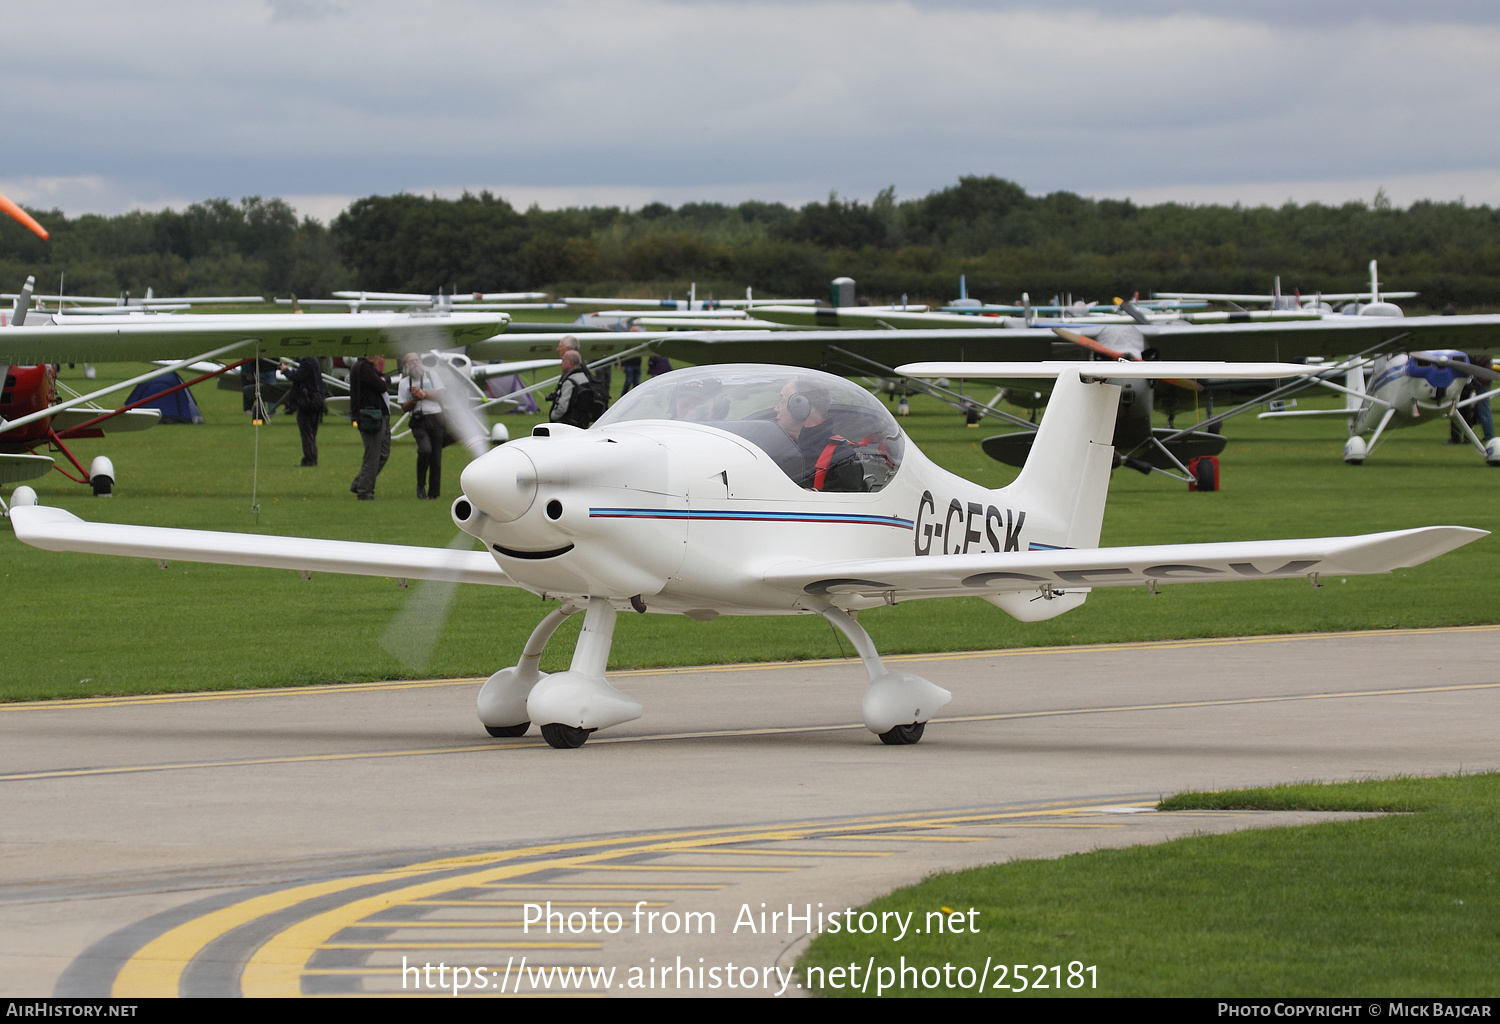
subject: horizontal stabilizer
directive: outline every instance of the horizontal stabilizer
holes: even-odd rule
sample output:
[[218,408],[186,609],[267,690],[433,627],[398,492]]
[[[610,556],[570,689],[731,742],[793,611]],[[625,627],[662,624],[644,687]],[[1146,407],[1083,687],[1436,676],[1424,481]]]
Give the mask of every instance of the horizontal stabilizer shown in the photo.
[[320,572],[511,586],[515,585],[487,552],[290,537],[86,522],[59,508],[38,505],[12,508],[11,521],[18,540],[45,550],[66,551]]
[[1077,372],[1086,378],[1109,379],[1274,379],[1305,376],[1311,371],[1306,365],[1287,363],[1216,362],[1204,361],[1076,361],[1009,362],[932,362],[912,363],[897,367],[897,372],[909,377],[928,378],[1054,378],[1065,372]]
[[[1200,431],[1181,432],[1165,428],[1154,428],[1152,433],[1178,461],[1185,464],[1196,457],[1221,455],[1228,441],[1223,435]],[[1002,463],[1019,467],[1024,466],[1036,435],[1034,430],[986,437],[981,443],[981,448],[987,456]],[[1157,468],[1166,470],[1176,468],[1171,459],[1155,445],[1142,445],[1133,455]]]
[[1003,553],[946,554],[775,566],[765,573],[766,582],[812,596],[847,596],[874,600],[1032,592],[1046,593],[1081,588],[1385,573],[1422,563],[1487,535],[1487,531],[1455,526],[1440,526],[1345,537],[1049,550]]

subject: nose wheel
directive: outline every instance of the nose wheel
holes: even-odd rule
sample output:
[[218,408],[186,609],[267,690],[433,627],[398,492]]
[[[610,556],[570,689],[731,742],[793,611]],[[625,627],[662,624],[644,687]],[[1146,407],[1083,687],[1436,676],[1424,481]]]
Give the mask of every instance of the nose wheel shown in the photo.
[[550,746],[557,749],[574,749],[582,746],[594,730],[575,727],[557,723],[551,723],[541,726],[541,732],[543,737]]
[[918,743],[923,735],[926,722],[915,722],[904,725],[899,725],[879,735],[880,740],[887,745],[908,745]]

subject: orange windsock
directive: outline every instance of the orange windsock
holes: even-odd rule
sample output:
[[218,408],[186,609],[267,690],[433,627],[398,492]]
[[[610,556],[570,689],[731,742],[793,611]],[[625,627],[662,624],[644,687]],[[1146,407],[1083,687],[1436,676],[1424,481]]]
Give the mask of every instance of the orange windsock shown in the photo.
[[49,233],[34,219],[19,206],[7,197],[0,193],[0,210],[11,216],[43,239],[49,239]]

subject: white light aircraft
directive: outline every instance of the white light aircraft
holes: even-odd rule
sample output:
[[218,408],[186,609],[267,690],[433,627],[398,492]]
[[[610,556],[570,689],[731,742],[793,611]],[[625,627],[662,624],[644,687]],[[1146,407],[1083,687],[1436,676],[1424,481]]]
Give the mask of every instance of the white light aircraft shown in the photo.
[[1421,293],[1408,291],[1393,291],[1381,292],[1378,279],[1378,261],[1372,259],[1369,264],[1370,290],[1366,292],[1338,293],[1322,293],[1306,296],[1300,294],[1284,295],[1281,290],[1280,277],[1276,277],[1271,294],[1160,292],[1153,293],[1153,298],[1164,299],[1212,301],[1238,305],[1244,303],[1268,304],[1272,311],[1306,309],[1333,312],[1330,303],[1341,302],[1347,304],[1340,310],[1341,314],[1371,316],[1403,316],[1402,308],[1389,300],[1416,297]]
[[[992,491],[938,468],[910,443],[880,400],[840,377],[776,366],[726,366],[673,371],[635,388],[589,430],[546,424],[468,464],[451,515],[461,531],[484,543],[484,552],[89,523],[53,507],[17,507],[11,517],[18,539],[47,549],[520,587],[560,604],[538,624],[514,665],[492,674],[478,693],[479,718],[492,736],[520,736],[536,721],[552,747],[578,747],[593,731],[639,718],[644,708],[605,678],[618,613],[632,609],[709,620],[721,615],[820,614],[851,640],[868,674],[862,721],[888,745],[914,743],[952,694],[917,675],[886,670],[856,611],[920,597],[980,596],[1022,621],[1045,620],[1081,605],[1093,587],[1259,579],[1378,573],[1420,563],[1485,535],[1482,530],[1434,526],[1354,537],[1097,548],[1113,452],[1110,442],[1119,390],[1076,363],[1063,365],[1029,462],[1012,485]],[[585,620],[568,671],[545,675],[537,669],[544,647],[560,623],[581,610]],[[1167,366],[1174,375],[1233,376],[1234,366]],[[1284,375],[1288,367],[1238,368],[1259,377]],[[1109,374],[1156,373],[1121,363]],[[982,367],[980,371],[1002,377],[1015,367]]]
[[1463,417],[1463,410],[1500,397],[1500,390],[1485,390],[1462,399],[1465,378],[1493,385],[1500,377],[1490,366],[1471,363],[1468,355],[1458,350],[1386,354],[1375,357],[1366,376],[1364,361],[1356,360],[1347,369],[1345,387],[1340,388],[1324,378],[1342,373],[1343,364],[1321,370],[1315,383],[1341,391],[1347,396],[1344,409],[1275,409],[1259,414],[1260,419],[1284,419],[1313,416],[1347,416],[1350,435],[1344,447],[1344,462],[1360,466],[1388,431],[1448,419],[1491,466],[1500,466],[1500,438],[1480,439]]

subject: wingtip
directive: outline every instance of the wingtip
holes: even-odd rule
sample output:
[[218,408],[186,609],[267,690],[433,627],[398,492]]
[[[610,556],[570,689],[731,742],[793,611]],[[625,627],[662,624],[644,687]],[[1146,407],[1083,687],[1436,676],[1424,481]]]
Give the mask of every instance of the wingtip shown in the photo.
[[30,543],[29,538],[34,537],[41,529],[49,524],[72,522],[84,522],[81,518],[61,508],[41,505],[13,505],[8,515],[17,539]]

